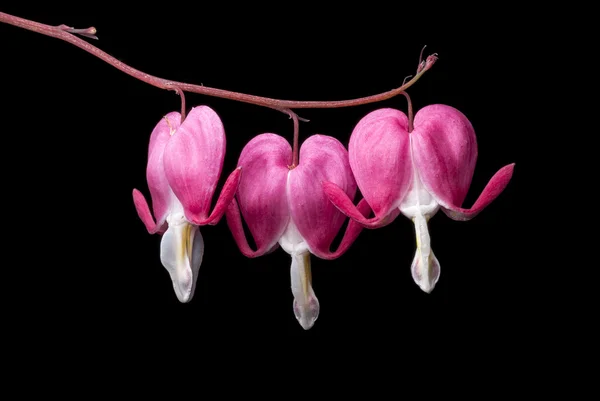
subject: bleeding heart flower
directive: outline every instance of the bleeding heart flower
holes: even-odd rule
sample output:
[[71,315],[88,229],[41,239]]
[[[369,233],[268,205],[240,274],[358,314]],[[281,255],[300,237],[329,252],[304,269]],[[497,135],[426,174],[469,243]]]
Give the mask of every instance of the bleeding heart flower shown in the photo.
[[407,116],[401,111],[393,109],[380,109],[368,114],[357,124],[350,138],[349,147],[350,164],[360,190],[376,216],[368,220],[362,215],[342,189],[332,182],[324,182],[324,189],[329,199],[345,214],[366,227],[375,228],[389,224],[401,213],[412,220],[415,225],[417,248],[411,269],[413,278],[423,291],[430,293],[439,279],[440,265],[431,248],[427,222],[440,208],[452,219],[462,221],[473,218],[495,199],[505,188],[512,176],[514,163],[501,168],[491,179],[471,209],[461,207],[470,186],[477,158],[477,146],[475,133],[470,121],[459,111],[447,105],[431,105],[419,110],[414,119],[414,128],[411,133]]
[[[313,135],[304,142],[300,150],[298,167],[290,168],[292,161],[292,150],[286,139],[274,134],[261,134],[250,141],[243,149],[238,164],[244,171],[236,196],[229,206],[226,217],[234,238],[242,253],[248,257],[256,257],[274,251],[279,244],[292,257],[291,270],[291,287],[294,298],[293,307],[296,318],[304,329],[310,329],[319,315],[319,303],[314,293],[311,282],[310,257],[311,253],[322,259],[333,259],[342,255],[356,239],[362,229],[360,225],[350,221],[337,251],[331,252],[330,247],[346,218],[329,202],[322,189],[322,181],[334,182],[346,196],[352,199],[356,191],[356,184],[349,165],[347,151],[337,139],[321,135]],[[258,250],[253,251],[246,240],[240,214],[240,210],[255,241]],[[369,209],[367,202],[362,202],[356,209],[368,216]]]
[[136,189],[133,190],[133,199],[138,214],[150,234],[158,233],[162,235],[160,256],[162,264],[170,274],[175,292],[180,302],[188,302],[193,297],[198,271],[202,261],[204,250],[204,244],[198,226],[209,224],[214,225],[220,220],[234,196],[240,177],[240,168],[234,170],[225,183],[213,212],[209,215],[211,203],[221,172],[224,159],[226,142],[224,128],[217,114],[209,106],[194,107],[182,124],[180,114],[176,112],[168,113],[154,128],[150,138],[146,176],[152,200],[153,209],[156,222],[142,193]]

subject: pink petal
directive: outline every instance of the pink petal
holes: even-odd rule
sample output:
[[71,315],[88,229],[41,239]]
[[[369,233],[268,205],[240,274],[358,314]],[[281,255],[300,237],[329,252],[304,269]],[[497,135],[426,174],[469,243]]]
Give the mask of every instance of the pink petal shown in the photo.
[[179,112],[170,112],[161,119],[151,134],[149,143],[148,156],[152,153],[155,148],[159,148],[162,152],[171,135],[171,132],[175,132],[179,128],[181,121],[181,116]]
[[341,188],[331,182],[325,181],[323,184],[323,190],[330,201],[343,213],[354,221],[358,223],[362,226],[370,229],[382,227],[392,222],[397,217],[400,212],[399,208],[396,208],[386,215],[367,218],[367,215],[362,213],[357,206],[354,205],[352,201]]
[[454,108],[444,105],[430,105],[420,110],[415,117],[413,136],[413,154],[415,165],[418,170],[421,180],[426,188],[436,199],[448,216],[456,220],[467,220],[473,218],[499,195],[504,189],[511,178],[514,165],[505,166],[493,177],[471,209],[465,209],[461,208],[470,186],[475,167],[477,156],[477,145],[475,133],[471,124],[464,114]]
[[226,218],[227,224],[241,253],[245,256],[251,258],[257,257],[271,252],[279,246],[276,240],[269,249],[267,243],[263,242],[256,251],[252,250],[247,241],[243,227],[242,218],[237,201],[233,199],[228,206],[226,213]]
[[[354,243],[363,228],[363,226],[351,219],[349,222],[341,242],[338,248],[335,252],[321,252],[316,256],[329,260],[337,258],[346,252],[350,246]],[[358,204],[356,208],[361,215],[362,216],[366,217],[370,214],[371,209],[365,199],[362,199]]]
[[490,180],[474,204],[472,208],[468,209],[461,208],[455,205],[447,205],[442,208],[446,215],[455,220],[464,221],[471,219],[481,212],[486,207],[506,188],[512,176],[514,168],[514,163],[502,167]]
[[135,189],[133,191],[133,198],[135,207],[139,217],[145,225],[149,233],[152,234],[159,232],[164,232],[164,227],[158,226],[155,222],[151,213],[148,205],[142,193],[139,190]]
[[[243,254],[249,257],[254,257],[262,255],[273,249],[284,232],[289,220],[289,214],[286,193],[286,184],[289,171],[288,167],[292,162],[292,152],[290,144],[283,137],[268,133],[259,135],[251,140],[243,149],[238,162],[243,171],[237,192],[237,202],[231,202],[227,211],[227,222],[237,244]],[[257,245],[257,251],[252,251],[246,240],[238,207],[238,201],[240,210]]]
[[192,220],[193,223],[200,226],[208,224],[213,225],[217,224],[225,213],[229,205],[233,200],[241,178],[242,170],[240,166],[231,173],[224,184],[222,191],[212,212],[208,218],[203,220]]
[[166,146],[164,158],[164,165],[169,184],[184,208],[186,218],[190,221],[206,221],[209,213],[212,199],[221,173],[225,152],[226,142],[223,124],[217,114],[210,108],[206,106],[200,106],[192,109],[177,131],[171,138]]
[[176,112],[171,112],[162,118],[154,128],[150,137],[148,153],[148,159],[146,173],[146,177],[152,201],[153,212],[157,219],[157,223],[155,224],[146,201],[140,191],[134,190],[134,202],[139,215],[149,232],[154,233],[160,231],[165,222],[166,216],[173,197],[165,172],[163,162],[164,150],[171,137],[172,129],[179,127],[180,119],[180,114]]
[[[358,186],[362,194],[369,204],[375,214],[376,218],[366,222],[353,212],[358,221],[362,221],[366,225],[377,226],[386,225],[381,222],[393,209],[397,208],[409,189],[413,178],[413,173],[410,155],[410,141],[408,131],[408,121],[406,115],[398,110],[386,108],[371,112],[361,119],[354,129],[350,138],[348,151],[351,168]],[[346,205],[342,210],[348,211],[352,210],[346,202],[339,202],[339,206]],[[341,197],[335,197],[339,201]]]
[[440,105],[431,105],[422,109],[415,115],[413,137],[413,155],[416,168],[425,187],[436,199],[443,206],[455,205],[460,206],[464,200],[470,186],[477,158],[477,144],[474,129],[464,114],[450,106]]
[[313,135],[306,140],[300,149],[299,164],[295,169],[291,170],[289,177],[288,200],[292,218],[300,234],[307,242],[312,253],[319,257],[325,258],[331,255],[329,248],[337,233],[343,224],[345,217],[328,199],[323,189],[323,182],[328,181],[333,183],[340,187],[348,197],[353,198],[356,192],[356,184],[349,164],[347,151],[341,143],[333,137],[321,135]]

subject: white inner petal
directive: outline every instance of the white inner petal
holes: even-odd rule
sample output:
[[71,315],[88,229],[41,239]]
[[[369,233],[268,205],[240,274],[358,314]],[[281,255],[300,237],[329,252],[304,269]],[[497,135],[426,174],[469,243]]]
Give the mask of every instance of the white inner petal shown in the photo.
[[292,254],[291,275],[291,287],[294,298],[293,305],[294,314],[301,326],[306,330],[310,329],[314,324],[318,317],[320,309],[319,301],[316,297],[311,284],[312,279],[311,274],[310,253],[306,252],[302,254]]
[[293,304],[294,313],[301,326],[306,330],[310,329],[314,324],[318,316],[320,308],[319,304],[312,287],[311,280],[310,252],[307,243],[298,231],[291,218],[283,235],[279,240],[280,245],[284,251],[291,255],[292,261],[290,272],[291,278],[291,288],[294,299]]
[[[290,270],[291,286],[292,293],[294,298],[293,303],[293,310],[296,318],[302,327],[306,330],[310,329],[318,317],[320,309],[320,305],[312,287],[312,281],[310,259],[310,250],[306,241],[299,232],[291,216],[283,234],[278,241],[282,249],[292,256],[292,261]],[[287,176],[286,191],[287,202],[289,207],[291,197],[290,186],[290,175],[292,171],[289,171]]]
[[296,226],[291,218],[290,218],[287,226],[285,231],[278,241],[280,245],[284,251],[291,255],[300,253],[309,252],[308,244],[300,234]]
[[291,218],[283,235],[278,241],[283,250],[292,256],[292,262],[290,271],[291,279],[291,288],[294,299],[293,304],[294,313],[301,326],[306,330],[310,329],[314,324],[318,316],[320,308],[318,300],[315,295],[312,286],[310,259],[310,254],[307,243],[300,234],[297,229]]
[[163,235],[161,242],[161,262],[165,268],[169,273],[173,283],[173,287],[177,297],[180,302],[189,302],[193,296],[194,291],[199,269],[202,261],[204,250],[204,244],[203,239],[198,227],[188,222],[181,211],[177,211],[174,213],[170,213],[167,218],[168,226],[167,230]]
[[433,289],[439,278],[440,272],[440,265],[431,248],[430,243],[430,238],[427,225],[427,221],[425,217],[419,214],[414,219],[417,247],[411,268],[411,272],[414,282],[425,292],[430,293]]
[[440,270],[439,262],[433,253],[430,243],[430,237],[427,224],[428,220],[436,214],[440,206],[430,193],[426,190],[421,180],[416,166],[414,162],[412,147],[412,134],[411,136],[411,155],[413,174],[413,179],[410,190],[403,200],[399,208],[402,214],[411,219],[415,225],[415,230],[417,247],[411,268],[413,279],[423,291],[430,292],[434,287],[439,278]]
[[411,219],[418,215],[424,216],[428,218],[433,217],[439,209],[439,205],[430,193],[426,189],[421,181],[416,167],[413,160],[412,170],[413,168],[413,180],[410,189],[404,198],[399,208],[402,214]]

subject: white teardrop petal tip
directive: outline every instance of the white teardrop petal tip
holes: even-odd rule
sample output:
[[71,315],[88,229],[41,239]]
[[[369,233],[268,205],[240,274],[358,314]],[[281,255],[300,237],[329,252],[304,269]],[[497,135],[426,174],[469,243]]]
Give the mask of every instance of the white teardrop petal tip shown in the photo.
[[296,253],[292,253],[292,262],[290,271],[291,277],[291,287],[294,298],[293,305],[293,310],[296,318],[301,326],[306,330],[310,329],[314,324],[318,317],[320,309],[320,305],[312,287],[312,281],[310,257],[310,252],[305,252],[300,254]]
[[308,330],[312,328],[319,315],[320,307],[318,300],[314,295],[309,298],[307,303],[300,304],[297,299],[294,299],[293,304],[293,308],[295,316],[301,326],[304,330]]
[[423,258],[418,249],[414,257],[411,268],[412,277],[415,282],[421,289],[423,291],[430,294],[439,279],[440,273],[440,264],[432,251],[423,263],[421,262]]

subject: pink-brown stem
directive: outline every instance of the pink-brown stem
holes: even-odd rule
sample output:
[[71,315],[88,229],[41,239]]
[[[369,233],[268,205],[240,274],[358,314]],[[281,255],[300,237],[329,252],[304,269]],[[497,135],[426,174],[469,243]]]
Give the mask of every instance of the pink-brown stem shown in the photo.
[[299,118],[296,113],[289,109],[284,109],[280,111],[287,113],[293,121],[293,156],[292,165],[287,167],[291,170],[298,166],[299,162]]
[[95,27],[91,27],[84,29],[76,29],[63,24],[58,26],[58,28],[70,33],[79,35],[94,39],[99,39],[95,35],[97,32]]
[[403,94],[406,98],[408,103],[408,132],[410,133],[413,131],[414,127],[414,119],[412,103],[411,99],[407,92],[403,92]]
[[181,100],[181,122],[182,124],[186,117],[186,108],[185,95],[184,91],[177,87],[176,86],[173,90],[180,96]]
[[161,78],[150,75],[129,66],[80,38],[73,33],[95,38],[96,29],[92,27],[85,29],[74,29],[65,25],[53,26],[43,24],[0,12],[0,21],[15,26],[66,41],[90,53],[116,68],[137,79],[162,89],[190,92],[268,107],[284,111],[296,108],[336,108],[356,106],[385,100],[400,94],[418,81],[422,74],[430,68],[437,59],[435,55],[429,56],[426,61],[420,63],[417,74],[409,81],[398,88],[375,95],[355,99],[336,101],[303,101],[283,100],[252,95],[235,92],[199,85],[190,84]]

